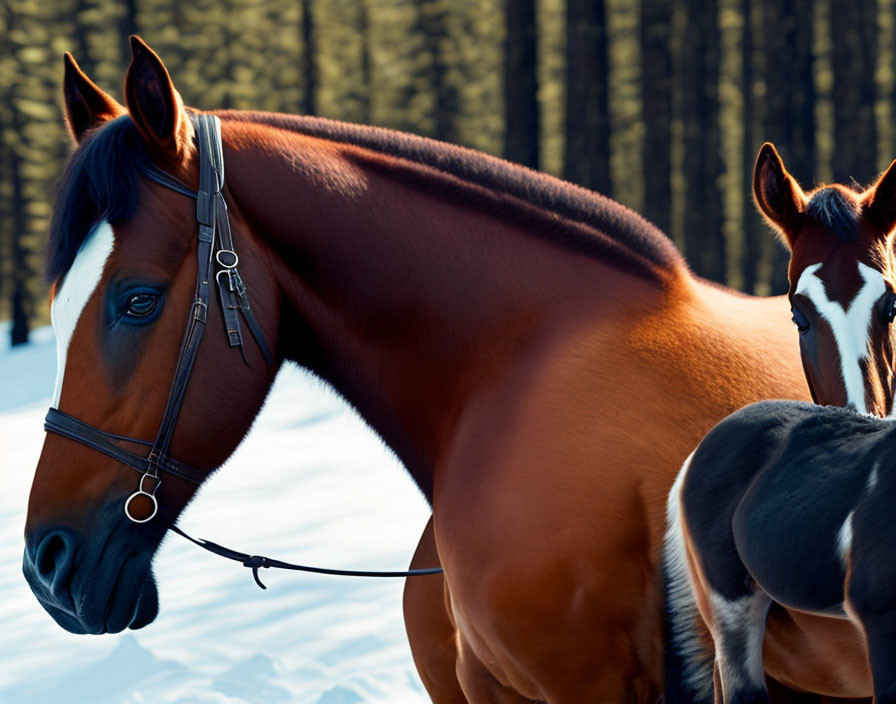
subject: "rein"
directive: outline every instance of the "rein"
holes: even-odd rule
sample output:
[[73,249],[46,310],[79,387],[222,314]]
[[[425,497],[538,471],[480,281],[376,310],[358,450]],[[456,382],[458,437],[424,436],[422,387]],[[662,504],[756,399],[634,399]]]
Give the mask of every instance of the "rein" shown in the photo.
[[[181,406],[207,321],[212,282],[217,289],[227,336],[230,347],[238,347],[247,366],[239,317],[244,320],[268,367],[273,367],[274,361],[261,329],[250,307],[248,293],[237,269],[239,258],[235,251],[224,195],[224,163],[219,117],[199,114],[193,118],[199,150],[200,190],[195,191],[146,159],[137,159],[137,166],[145,177],[171,190],[197,200],[198,242],[198,269],[195,295],[164,414],[154,442],[105,432],[51,406],[45,419],[45,430],[81,443],[141,473],[137,490],[126,499],[123,511],[133,523],[147,523],[158,513],[158,502],[155,496],[164,472],[198,485],[211,473],[171,459],[168,453]],[[408,577],[442,573],[441,567],[393,572],[342,570],[304,566],[262,556],[245,554],[206,540],[191,537],[174,524],[169,528],[196,545],[224,558],[237,561],[250,568],[259,587],[267,589],[258,576],[259,568],[274,568],[343,576],[380,577]],[[137,517],[133,512],[134,501],[149,500],[152,509],[147,517]],[[149,448],[148,455],[142,456],[121,447],[114,441],[139,444]]]
[[300,565],[258,555],[252,555],[234,550],[208,540],[193,538],[176,525],[172,525],[170,529],[201,548],[227,559],[239,562],[244,566],[251,569],[256,584],[263,589],[267,589],[260,579],[258,573],[259,568],[271,568],[338,576],[371,577],[401,577],[422,576],[443,573],[443,568],[436,568],[416,569],[404,571],[378,571],[346,570]]

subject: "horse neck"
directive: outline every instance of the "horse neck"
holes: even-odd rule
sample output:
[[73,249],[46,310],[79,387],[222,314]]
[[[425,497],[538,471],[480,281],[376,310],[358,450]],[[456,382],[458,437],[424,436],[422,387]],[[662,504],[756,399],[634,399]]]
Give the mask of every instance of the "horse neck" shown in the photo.
[[433,474],[467,403],[565,323],[584,322],[598,297],[596,280],[607,286],[620,285],[618,272],[564,250],[546,238],[486,214],[485,209],[461,205],[442,195],[456,185],[450,176],[359,148],[249,124],[232,125],[225,138],[253,146],[227,155],[229,187],[236,202],[271,255],[270,264],[277,278],[285,310],[280,327],[280,353],[325,378],[351,403],[401,459],[427,497],[431,498]]

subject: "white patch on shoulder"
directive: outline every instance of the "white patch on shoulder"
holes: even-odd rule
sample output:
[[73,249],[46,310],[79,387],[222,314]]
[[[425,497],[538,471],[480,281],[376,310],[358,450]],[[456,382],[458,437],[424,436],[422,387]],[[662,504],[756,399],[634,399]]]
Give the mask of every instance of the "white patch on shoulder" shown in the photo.
[[879,462],[874,464],[874,465],[868,477],[866,485],[866,492],[869,493],[873,491],[876,488],[879,481]]
[[667,501],[666,530],[664,539],[663,558],[667,615],[671,641],[666,647],[674,648],[682,663],[682,677],[699,702],[713,701],[713,656],[698,633],[694,629],[694,625],[701,620],[692,587],[683,533],[680,503],[681,491],[694,454],[690,454],[684,463],[669,493]]
[[91,232],[81,246],[61,286],[57,289],[51,305],[51,321],[57,343],[57,370],[53,406],[58,409],[62,388],[68,349],[79,319],[83,310],[99,283],[106,263],[114,245],[114,233],[108,222],[102,220]]
[[851,549],[853,537],[853,521],[854,511],[851,511],[847,517],[838,532],[837,539],[837,549],[840,562],[845,566]]
[[859,413],[866,413],[864,377],[859,363],[868,356],[869,341],[868,336],[873,313],[873,304],[887,291],[882,273],[858,261],[858,269],[865,283],[846,310],[841,304],[828,299],[822,280],[816,275],[823,263],[811,264],[801,274],[794,292],[807,296],[814,304],[818,312],[832,327],[841,360],[841,372],[846,390],[847,402],[853,404]]

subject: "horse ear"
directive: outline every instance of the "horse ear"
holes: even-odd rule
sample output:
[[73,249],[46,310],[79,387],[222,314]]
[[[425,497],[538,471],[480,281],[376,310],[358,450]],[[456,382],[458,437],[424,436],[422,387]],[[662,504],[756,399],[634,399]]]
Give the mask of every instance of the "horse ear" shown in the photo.
[[870,190],[870,195],[866,198],[865,210],[866,216],[871,219],[882,231],[884,235],[888,234],[896,224],[896,161],[894,161]]
[[774,146],[770,143],[765,143],[760,149],[754,170],[753,187],[754,197],[759,208],[774,227],[782,234],[786,244],[792,248],[794,244],[798,229],[797,225],[799,217],[805,210],[806,198],[802,190],[795,180],[786,170],[783,163]]
[[147,146],[165,156],[176,157],[182,156],[190,135],[189,122],[180,96],[174,87],[167,70],[158,55],[138,36],[132,35],[130,39],[132,58],[125,80],[125,100],[132,119]]
[[126,109],[110,96],[95,85],[82,71],[70,53],[65,53],[64,59],[65,69],[63,84],[63,94],[68,128],[75,142],[80,143],[88,131],[126,113]]

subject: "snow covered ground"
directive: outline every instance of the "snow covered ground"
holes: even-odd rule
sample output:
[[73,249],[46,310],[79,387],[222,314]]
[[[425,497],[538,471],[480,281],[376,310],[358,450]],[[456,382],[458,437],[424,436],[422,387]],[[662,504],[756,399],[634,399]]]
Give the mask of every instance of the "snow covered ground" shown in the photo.
[[[25,349],[0,349],[0,624],[0,703],[52,704],[297,702],[310,704],[409,703],[428,701],[412,662],[401,615],[402,579],[380,580],[263,572],[268,591],[258,590],[246,569],[205,552],[172,534],[165,540],[154,561],[162,608],[158,619],[147,628],[113,636],[75,636],[61,630],[37,603],[21,574],[22,535],[28,492],[44,435],[42,424],[55,379],[55,347],[50,330],[42,329]],[[295,368],[284,368],[253,431],[224,469],[210,480],[179,522],[188,532],[243,550],[305,563],[348,568],[405,569],[428,516],[427,506],[404,470],[350,409],[328,389]],[[7,330],[0,325],[0,346],[6,343]]]

